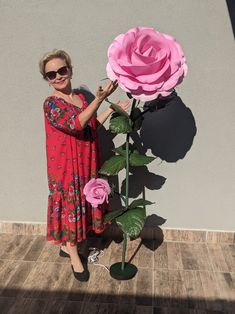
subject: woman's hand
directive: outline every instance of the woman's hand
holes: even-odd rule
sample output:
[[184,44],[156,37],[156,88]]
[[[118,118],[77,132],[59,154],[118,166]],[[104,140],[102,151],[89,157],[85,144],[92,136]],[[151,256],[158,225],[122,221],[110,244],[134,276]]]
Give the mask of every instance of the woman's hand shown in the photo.
[[[130,104],[130,102],[131,101],[127,100],[123,102],[119,102],[121,101],[119,99],[115,104],[117,105],[123,110],[127,112],[129,108]],[[109,108],[113,111],[111,112],[115,111],[115,107],[114,109],[111,104]]]
[[[127,100],[123,102],[118,101],[115,103],[113,103],[113,105],[115,105],[116,108],[114,108],[113,109],[112,104],[110,101],[107,102],[111,103],[111,106],[110,106],[104,111],[100,114],[98,115],[97,119],[101,125],[102,124],[103,124],[114,111],[117,110],[117,106],[121,108],[122,110],[127,111],[129,107],[131,101]],[[128,117],[128,114],[127,115]]]
[[105,87],[100,86],[97,92],[96,93],[96,97],[100,102],[101,100],[101,102],[115,91],[118,86],[118,85],[117,81],[111,82],[113,81],[109,82]]

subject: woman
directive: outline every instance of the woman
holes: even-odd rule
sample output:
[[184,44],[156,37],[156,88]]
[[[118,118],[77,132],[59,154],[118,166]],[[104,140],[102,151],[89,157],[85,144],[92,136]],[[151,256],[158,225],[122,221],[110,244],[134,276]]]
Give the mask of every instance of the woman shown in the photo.
[[[96,113],[101,104],[104,99],[114,92],[117,87],[117,82],[110,82],[104,88],[100,87],[93,101],[88,105],[84,96],[81,92],[73,90],[71,86],[72,70],[71,60],[69,56],[65,51],[59,50],[53,50],[42,57],[39,63],[40,71],[43,77],[53,89],[52,94],[44,101],[44,108],[46,140],[48,182],[50,192],[48,202],[47,240],[54,240],[54,244],[61,244],[60,255],[71,259],[71,265],[75,278],[81,281],[86,281],[90,278],[88,270],[84,268],[77,250],[77,244],[86,238],[86,234],[90,229],[100,234],[104,229],[102,216],[105,209],[104,206],[93,208],[85,201],[85,197],[83,193],[83,187],[92,177],[96,177],[100,166],[97,133],[97,126],[104,123],[114,110],[110,107],[103,112],[96,118]],[[127,110],[129,103],[128,101],[118,104],[125,110]]]

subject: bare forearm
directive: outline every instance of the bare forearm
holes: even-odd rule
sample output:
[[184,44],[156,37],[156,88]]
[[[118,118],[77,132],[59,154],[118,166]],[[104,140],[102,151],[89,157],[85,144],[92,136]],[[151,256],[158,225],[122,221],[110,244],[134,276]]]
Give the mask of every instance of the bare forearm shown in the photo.
[[108,118],[113,112],[114,111],[110,108],[107,109],[98,115],[97,119],[101,125],[102,124],[105,123],[105,122]]
[[[101,104],[103,100],[113,93],[117,87],[118,86],[117,81],[112,82],[111,80],[103,89],[101,85],[96,93],[96,97],[95,98],[89,105],[85,110],[80,113],[78,118],[81,126],[83,128],[85,127],[91,118],[97,111]],[[108,114],[107,118],[109,116]]]
[[102,100],[96,97],[89,105],[86,109],[79,114],[78,118],[82,128],[84,128],[87,124],[91,118],[96,112],[100,106],[102,102]]

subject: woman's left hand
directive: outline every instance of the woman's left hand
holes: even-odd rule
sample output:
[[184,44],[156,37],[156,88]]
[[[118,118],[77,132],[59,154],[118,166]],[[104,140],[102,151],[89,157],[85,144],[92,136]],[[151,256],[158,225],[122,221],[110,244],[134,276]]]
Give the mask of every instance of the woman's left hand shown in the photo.
[[100,100],[98,101],[102,101],[109,96],[115,91],[118,86],[118,85],[117,81],[111,82],[113,81],[109,82],[105,87],[100,86],[96,93],[96,97]]

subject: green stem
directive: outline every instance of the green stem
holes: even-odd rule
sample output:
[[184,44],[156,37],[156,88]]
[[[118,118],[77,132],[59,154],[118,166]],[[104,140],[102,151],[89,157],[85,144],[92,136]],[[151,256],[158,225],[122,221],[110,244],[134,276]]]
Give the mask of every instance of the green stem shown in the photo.
[[[125,198],[126,196],[125,203],[125,208],[127,211],[127,209],[129,205],[129,145],[130,135],[131,134],[127,133],[126,138],[126,185]],[[127,242],[127,235],[128,234],[124,233],[123,247],[122,254],[122,268],[121,266],[122,271],[124,271],[125,265],[125,261]],[[136,101],[137,100],[133,99],[131,111],[131,116],[132,114],[132,112],[135,107]]]
[[124,233],[123,245],[122,256],[122,264],[121,269],[123,273],[125,266],[126,247],[127,247],[127,235],[128,234]]
[[126,137],[126,185],[125,198],[126,196],[125,204],[125,208],[127,209],[129,205],[129,144],[130,134],[128,133]]

